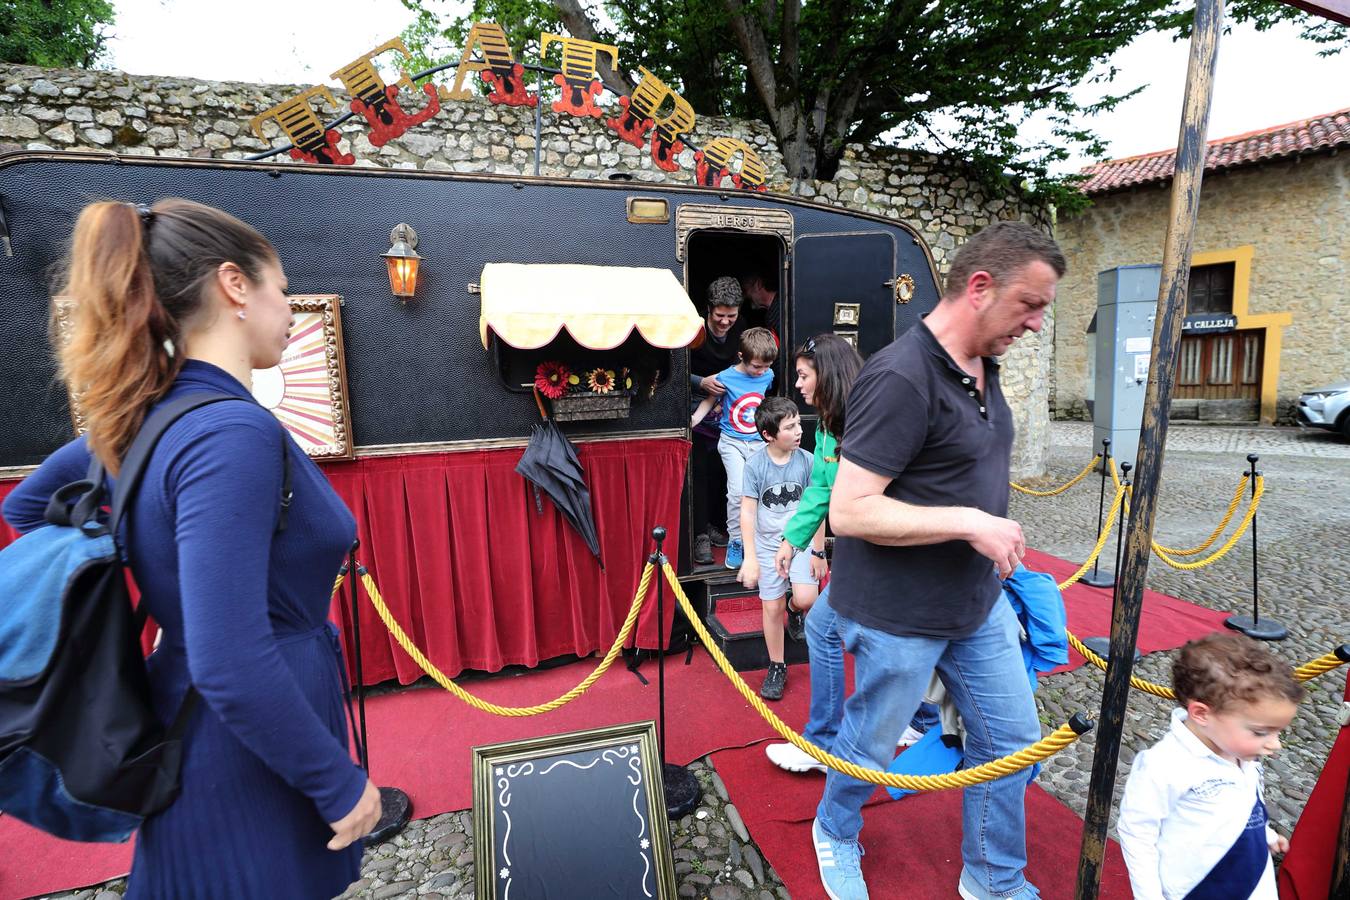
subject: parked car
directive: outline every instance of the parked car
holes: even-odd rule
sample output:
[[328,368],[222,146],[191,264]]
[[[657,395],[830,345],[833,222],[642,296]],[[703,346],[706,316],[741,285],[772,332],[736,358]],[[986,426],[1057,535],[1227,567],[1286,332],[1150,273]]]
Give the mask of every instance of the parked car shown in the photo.
[[1303,393],[1299,398],[1297,406],[1299,424],[1339,431],[1344,436],[1350,439],[1350,380]]

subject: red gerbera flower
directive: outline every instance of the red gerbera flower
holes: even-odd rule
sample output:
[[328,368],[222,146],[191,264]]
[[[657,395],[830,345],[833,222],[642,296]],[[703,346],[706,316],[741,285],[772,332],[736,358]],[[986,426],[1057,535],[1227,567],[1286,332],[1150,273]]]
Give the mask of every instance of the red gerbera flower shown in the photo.
[[540,363],[536,370],[535,381],[535,387],[544,396],[552,400],[560,399],[567,390],[570,373],[568,369],[563,363],[556,361],[545,361]]

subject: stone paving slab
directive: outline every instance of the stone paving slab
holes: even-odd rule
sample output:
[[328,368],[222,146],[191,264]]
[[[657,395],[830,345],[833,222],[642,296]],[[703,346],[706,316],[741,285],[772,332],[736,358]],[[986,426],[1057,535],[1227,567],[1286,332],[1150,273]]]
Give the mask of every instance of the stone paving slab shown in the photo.
[[[1171,546],[1192,546],[1207,538],[1227,506],[1250,451],[1261,454],[1267,492],[1258,512],[1261,611],[1289,625],[1291,637],[1274,648],[1293,665],[1317,657],[1350,638],[1350,443],[1323,432],[1283,428],[1177,426],[1171,430],[1159,497],[1156,539]],[[690,766],[705,788],[701,808],[671,826],[680,897],[719,900],[787,900],[786,889],[759,852],[707,759]],[[466,810],[412,823],[400,836],[367,851],[361,879],[342,896],[351,900],[395,897],[464,900],[473,898],[473,844],[471,816]],[[1284,741],[1285,749],[1267,766],[1267,801],[1275,828],[1287,836],[1301,812],[1334,737],[1346,675],[1344,667],[1309,683],[1309,694]],[[1022,522],[1032,547],[1070,559],[1082,559],[1093,543],[1098,493],[1095,477],[1057,497],[1042,499],[1013,494],[1012,515]],[[1249,609],[1251,601],[1251,541],[1246,536],[1228,556],[1196,572],[1177,572],[1152,559],[1147,586],[1217,610]],[[1041,680],[1038,695],[1047,732],[1080,709],[1098,718],[1103,674],[1091,666]],[[1044,765],[1040,783],[1080,815],[1084,814],[1094,740],[1091,734]],[[1117,804],[1134,755],[1162,735],[1171,705],[1150,695],[1131,692],[1115,792]],[[1056,422],[1051,428],[1050,473],[1033,484],[1044,487],[1064,482],[1090,458],[1091,428],[1086,423]],[[1167,684],[1173,652],[1145,655],[1136,670],[1143,678]],[[125,889],[124,879],[93,889],[59,895],[59,900],[115,900]]]
[[[1267,455],[1284,455],[1350,459],[1350,441],[1328,430],[1312,428],[1235,425],[1226,426],[1173,423],[1169,429],[1167,444],[1169,450],[1231,453]],[[1051,422],[1051,439],[1053,448],[1080,446],[1086,455],[1084,461],[1092,457],[1093,429],[1091,422],[1069,421]]]

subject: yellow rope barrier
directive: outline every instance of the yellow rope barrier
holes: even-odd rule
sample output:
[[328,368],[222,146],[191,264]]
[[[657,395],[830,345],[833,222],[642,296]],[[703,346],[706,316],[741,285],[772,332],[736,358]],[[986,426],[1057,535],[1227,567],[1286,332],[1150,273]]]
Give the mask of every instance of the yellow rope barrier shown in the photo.
[[801,737],[765,706],[762,700],[734,669],[706,629],[684,592],[673,569],[668,562],[662,566],[666,579],[678,603],[718,667],[742,695],[774,729],[783,738],[818,761],[853,778],[874,784],[914,791],[928,791],[966,787],[1009,775],[1045,759],[1077,740],[1079,735],[1070,724],[1061,725],[1058,729],[1030,746],[997,760],[953,773],[924,776],[909,776],[860,767],[825,751]]
[[1066,483],[1055,488],[1042,491],[1025,487],[1014,482],[1009,482],[1009,486],[1014,490],[1027,495],[1038,497],[1048,497],[1060,494],[1071,488],[1087,476],[1102,458],[1101,455],[1097,455],[1088,463],[1086,467]]
[[1184,562],[1172,558],[1154,541],[1152,545],[1153,553],[1167,565],[1175,569],[1186,571],[1194,570],[1212,564],[1231,551],[1250,525],[1257,512],[1264,489],[1264,477],[1259,475],[1256,478],[1255,488],[1249,507],[1243,519],[1235,531],[1220,549],[1204,559],[1190,562]]
[[[1130,686],[1136,689],[1164,699],[1176,699],[1172,688],[1148,681],[1131,674]],[[1103,671],[1107,670],[1107,662],[1087,647],[1071,632],[1066,632],[1069,644],[1090,663]]]
[[1103,528],[1100,533],[1093,551],[1080,567],[1066,580],[1058,584],[1058,588],[1062,591],[1075,583],[1091,568],[1103,549],[1111,531],[1115,525],[1118,513],[1124,500],[1125,491],[1123,487],[1117,491]]
[[[1202,560],[1185,562],[1172,558],[1172,556],[1186,556],[1198,554],[1208,548],[1224,530],[1234,514],[1249,481],[1250,475],[1243,475],[1226,514],[1219,526],[1206,542],[1196,547],[1183,551],[1165,547],[1155,541],[1151,541],[1152,552],[1167,565],[1177,570],[1190,571],[1212,564],[1230,552],[1250,525],[1255,515],[1264,491],[1264,478],[1258,474],[1255,488],[1247,511],[1235,532],[1218,551]],[[1112,479],[1117,488],[1132,495],[1132,486],[1126,486],[1121,483],[1113,458],[1109,467]],[[1127,498],[1125,506],[1127,517],[1130,509]]]
[[[1294,678],[1300,682],[1305,682],[1328,672],[1346,663],[1338,654],[1333,652],[1324,655],[1294,668]],[[1130,681],[1132,687],[1161,698],[1175,700],[1176,696],[1172,688],[1144,680],[1132,675]],[[1083,656],[1091,664],[1104,671],[1108,668],[1107,662],[1088,648],[1074,635],[1070,632],[1068,638],[1070,645]]]
[[1332,652],[1298,666],[1293,673],[1297,681],[1305,682],[1328,672],[1344,664],[1346,660],[1342,658],[1340,654]]
[[1166,547],[1155,542],[1154,549],[1173,556],[1182,557],[1194,556],[1205,551],[1214,543],[1227,527],[1248,488],[1250,478],[1250,474],[1244,474],[1241,478],[1234,493],[1233,497],[1222,520],[1206,541],[1195,547],[1187,549],[1181,549]]
[[607,671],[620,654],[637,620],[639,612],[647,595],[655,569],[654,563],[649,562],[645,567],[636,593],[627,616],[612,646],[600,664],[576,686],[559,697],[542,704],[526,707],[506,707],[488,702],[476,697],[456,684],[427,659],[399,625],[383,600],[372,577],[361,568],[361,580],[370,601],[393,637],[415,662],[442,687],[472,707],[495,715],[507,717],[523,717],[537,715],[559,708],[582,694]]

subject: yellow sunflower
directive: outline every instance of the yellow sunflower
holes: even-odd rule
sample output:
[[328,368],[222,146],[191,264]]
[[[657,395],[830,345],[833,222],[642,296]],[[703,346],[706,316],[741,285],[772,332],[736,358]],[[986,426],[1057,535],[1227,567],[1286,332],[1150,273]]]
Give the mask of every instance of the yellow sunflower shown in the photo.
[[591,391],[598,394],[608,393],[615,388],[615,371],[598,367],[587,374],[587,383]]

